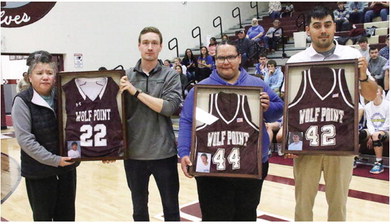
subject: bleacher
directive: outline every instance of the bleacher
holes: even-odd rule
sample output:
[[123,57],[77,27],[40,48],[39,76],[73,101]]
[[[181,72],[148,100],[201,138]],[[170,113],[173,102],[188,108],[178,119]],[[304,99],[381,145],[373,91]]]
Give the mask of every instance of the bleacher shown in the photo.
[[[294,16],[292,17],[283,17],[279,19],[281,23],[280,22],[281,26],[284,30],[285,37],[291,38],[293,37],[293,33],[299,31],[299,29],[296,24],[297,15],[298,16],[301,14],[297,13],[293,13]],[[272,26],[273,19],[269,18],[271,17],[265,16],[267,17],[263,17],[258,23],[260,25],[264,28],[265,32]],[[248,25],[244,27],[246,32],[251,27],[251,25]]]
[[[294,40],[294,34],[304,31],[304,26],[296,27],[302,23],[307,11],[317,5],[323,5],[333,10],[337,8],[337,2],[293,2],[295,10],[291,17],[283,17],[279,19],[281,23],[280,24],[284,31],[284,40],[285,48],[286,52],[276,52],[267,56],[270,58],[275,59],[281,59],[283,55],[281,54],[285,53],[288,57],[299,51],[305,48],[297,48],[295,44],[298,40]],[[385,46],[385,40],[388,33],[389,35],[389,21],[384,21],[386,22],[380,21],[380,17],[374,18],[374,22],[368,23],[355,24],[356,28],[363,28],[376,27],[375,35],[369,38],[369,42],[370,46],[374,46],[380,49]],[[272,19],[268,16],[263,16],[258,23],[264,28],[265,32],[272,26]],[[335,34],[336,37],[348,37],[350,32],[351,31],[340,31]],[[246,32],[252,26],[248,24],[244,26]],[[234,35],[229,36],[230,40],[235,40],[236,36]],[[353,45],[352,41],[348,41],[345,45]],[[303,44],[300,44],[300,46],[308,46],[308,42]],[[284,64],[287,59],[283,60],[279,60]],[[301,41],[306,41],[305,39]]]
[[[337,8],[337,2],[291,2],[294,6],[294,11],[291,16],[286,16],[279,18],[280,22],[280,25],[283,29],[283,42],[285,45],[286,52],[277,51],[273,54],[268,54],[268,58],[276,60],[279,65],[284,65],[288,58],[299,51],[305,48],[298,48],[294,47],[294,33],[296,32],[305,31],[305,26],[300,24],[304,23],[305,16],[307,11],[317,5],[323,5],[332,9],[333,10]],[[273,19],[268,16],[269,15],[264,15],[259,19],[258,24],[262,26],[266,32],[272,25]],[[248,61],[247,66],[251,75],[255,70],[251,67],[255,63],[257,63],[256,59],[251,61],[249,63]],[[245,33],[251,27],[250,20],[244,26]],[[233,32],[229,37],[230,40],[236,40],[237,38]],[[282,47],[280,44],[280,48]]]
[[[370,47],[373,46],[379,49],[379,50],[386,45],[385,42],[386,38],[389,33],[389,21],[375,21],[377,22],[363,23],[359,24],[355,24],[356,29],[364,29],[368,28],[375,27],[375,35],[371,36],[369,36],[368,41]],[[335,36],[338,37],[349,37],[351,33],[351,31],[338,31],[340,32],[336,32]],[[351,45],[354,43],[350,40],[346,41],[346,45]]]
[[[296,27],[301,24],[308,10],[312,9],[315,5],[323,5],[333,10],[337,9],[337,2],[292,2],[295,11],[291,14],[293,15],[280,18],[280,24],[284,31],[284,40],[285,52],[278,51],[268,55],[269,58],[274,59],[282,66],[288,60],[283,58],[283,52],[288,57],[305,48],[303,47],[296,47],[295,42],[299,41],[294,39],[294,35],[304,31],[305,27],[304,26]],[[356,28],[376,27],[376,35],[369,38],[369,44],[374,45],[379,49],[385,45],[384,42],[386,37],[389,32],[389,23],[380,21],[379,17],[374,18],[374,22],[368,23],[355,24]],[[226,32],[230,40],[236,40],[237,38],[234,32],[244,28],[246,32],[251,27],[250,20],[244,21],[243,28],[237,27]],[[264,28],[265,32],[272,26],[272,20],[265,12],[258,22]],[[336,37],[348,37],[350,31],[340,31],[335,34]],[[256,60],[248,63],[250,69],[250,73],[252,72],[251,65],[253,63],[257,63]],[[308,46],[308,42],[303,44],[299,46]],[[347,42],[346,45],[352,45],[352,42]],[[193,49],[193,53],[197,51],[197,49]],[[218,37],[217,41],[221,41]]]

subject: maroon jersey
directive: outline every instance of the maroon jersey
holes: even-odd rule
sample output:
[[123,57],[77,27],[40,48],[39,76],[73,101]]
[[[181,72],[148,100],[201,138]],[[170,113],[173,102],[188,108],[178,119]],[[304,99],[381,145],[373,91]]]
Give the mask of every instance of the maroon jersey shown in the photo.
[[257,126],[251,122],[251,116],[247,96],[233,93],[225,93],[222,92],[214,94],[210,94],[209,105],[209,113],[217,117],[219,119],[210,125],[205,124],[196,128],[196,154],[206,153],[211,155],[211,160],[210,173],[225,173],[258,175],[258,162],[257,155],[259,130]]
[[295,132],[301,132],[303,135],[303,150],[341,151],[354,151],[354,145],[352,142],[354,138],[354,121],[354,108],[351,96],[348,90],[343,69],[334,69],[326,67],[313,67],[308,70],[303,71],[302,76],[302,81],[298,93],[292,102],[288,107],[288,133]]
[[123,152],[123,142],[122,127],[116,98],[118,93],[119,88],[112,78],[108,77],[103,85],[96,85],[93,91],[97,90],[98,96],[93,100],[88,97],[90,94],[83,92],[83,87],[81,83],[80,86],[75,78],[62,86],[65,96],[65,106],[67,117],[65,131],[65,141],[80,141],[81,151],[81,157],[99,157],[122,156]]

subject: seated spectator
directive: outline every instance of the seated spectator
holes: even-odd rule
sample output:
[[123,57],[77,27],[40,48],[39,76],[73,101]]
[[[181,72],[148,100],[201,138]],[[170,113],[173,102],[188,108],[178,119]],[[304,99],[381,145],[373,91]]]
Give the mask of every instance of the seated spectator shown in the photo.
[[269,10],[268,8],[269,16],[273,19],[275,19],[280,18],[281,8],[281,3],[279,2],[269,2]]
[[358,122],[359,130],[362,130],[366,128],[366,123],[367,123],[365,114],[365,110],[364,105],[360,102],[358,102]]
[[384,99],[383,98],[383,89],[378,85],[377,97],[372,101],[365,105],[365,112],[367,120],[367,129],[360,132],[360,136],[364,136],[368,139],[367,144],[368,149],[373,147],[376,157],[376,161],[369,173],[376,174],[383,173],[384,169],[382,160],[383,148],[383,142],[388,138],[389,128],[389,101]]
[[214,61],[213,59],[208,53],[207,47],[203,46],[201,49],[201,54],[198,58],[197,61],[198,65],[198,69],[196,71],[196,80],[199,81],[200,81],[208,77],[211,73],[214,66]]
[[371,74],[376,80],[377,83],[383,88],[384,88],[384,74],[383,67],[386,65],[387,61],[388,60],[381,56],[379,56],[379,52],[377,48],[375,47],[370,47],[369,51],[370,55],[370,59],[368,63],[368,69]]
[[222,39],[222,41],[220,42],[224,43],[230,40],[229,39],[229,38],[227,34],[223,34]]
[[251,49],[253,45],[253,42],[249,39],[245,37],[245,34],[244,30],[239,30],[241,31],[237,31],[236,34],[238,38],[236,41],[236,45],[240,54],[241,54],[241,66],[246,68],[247,67],[246,64],[251,55]]
[[283,74],[280,67],[277,68],[277,65],[276,61],[272,60],[269,60],[267,63],[268,72],[265,76],[264,80],[267,85],[278,95],[280,96],[280,89],[282,85],[284,78]]
[[197,60],[193,53],[191,49],[186,49],[184,58],[183,59],[181,63],[181,64],[186,66],[186,74],[188,78],[189,81],[195,80],[195,75],[196,69],[198,66]]
[[260,63],[256,63],[255,66],[256,72],[255,70],[255,75],[259,75],[262,80],[264,80],[265,76],[268,72],[267,66],[267,62],[268,60],[266,54],[260,54],[258,58],[258,62]]
[[[269,155],[271,155],[273,151],[277,150],[279,156],[281,156],[283,155],[282,150],[282,145],[281,147],[282,139],[282,116],[280,119],[275,122],[269,123],[265,123],[267,132],[269,136],[270,145],[269,148]],[[273,144],[272,142],[274,138],[274,133],[276,133],[276,144]]]
[[389,60],[389,35],[387,35],[385,42],[386,46],[385,46],[382,48],[381,48],[379,52],[380,56],[382,56],[388,60]]
[[358,40],[358,44],[360,47],[359,51],[363,57],[364,56],[366,59],[368,63],[370,59],[369,51],[368,40],[368,38],[364,36],[363,36]]
[[253,18],[251,23],[251,27],[248,29],[246,37],[247,38],[253,41],[258,42],[261,40],[264,34],[264,28],[260,25],[258,24],[258,20],[257,18]]
[[[363,105],[359,99],[358,106],[358,124],[360,134],[362,129],[366,128],[366,125],[365,110]],[[356,168],[357,166],[357,162],[359,159],[359,157],[357,156],[354,157],[353,168]],[[361,139],[360,137],[362,137],[363,136],[359,135],[359,145],[360,144],[364,141],[366,141],[366,136],[365,139]],[[362,96],[360,94],[360,99],[361,99]]]
[[282,129],[283,121],[283,117],[282,117],[277,121],[280,121],[280,128],[277,133],[276,136],[276,144],[277,152],[279,156],[283,156],[285,154],[282,151],[283,134],[283,127]]
[[365,12],[364,21],[365,23],[370,22],[372,22],[373,18],[380,16],[382,20],[383,21],[387,21],[387,18],[389,14],[389,2],[385,1],[381,2],[371,2],[369,5],[369,10]]
[[288,2],[286,3],[282,6],[280,18],[281,16],[281,18],[287,16],[292,17],[292,15],[294,11],[294,6],[292,2]]
[[211,37],[210,40],[210,44],[209,42],[208,49],[209,55],[213,57],[214,60],[214,58],[216,53],[217,43],[216,39],[215,37]]
[[186,66],[181,64],[181,60],[182,61],[179,57],[175,58],[174,57],[174,62],[172,66],[174,66],[171,68],[175,69],[175,66],[178,65],[182,67],[182,70],[183,74],[186,74],[187,70]]
[[[269,52],[273,52],[277,50],[277,45],[278,41],[281,37],[282,33],[282,30],[277,28],[281,27],[280,26],[280,21],[277,19],[276,18],[273,22],[273,26],[269,28],[267,32],[263,38],[263,41],[265,45],[265,47]],[[274,39],[273,36],[273,32],[274,34]]]
[[185,89],[188,83],[188,81],[187,76],[183,73],[182,66],[183,65],[175,65],[174,68],[176,71],[180,76],[181,83],[182,87],[182,95],[184,99],[187,94],[185,94]]
[[334,16],[336,25],[336,31],[346,31],[352,29],[350,28],[349,17],[349,12],[345,7],[343,2],[338,2],[337,4],[338,8],[333,11]]
[[23,78],[19,80],[16,86],[16,93],[18,93],[29,88],[31,84],[29,80],[29,77],[27,72],[23,72]]
[[384,75],[384,89],[388,96],[389,87],[390,83],[389,82],[389,60],[387,60],[387,62],[385,66],[383,67]]
[[164,66],[171,68],[172,68],[172,65],[170,60],[169,59],[165,59],[167,60],[164,60],[163,65]]
[[348,6],[347,6],[349,13],[349,21],[353,24],[363,23],[364,19],[364,3],[362,2],[348,2]]

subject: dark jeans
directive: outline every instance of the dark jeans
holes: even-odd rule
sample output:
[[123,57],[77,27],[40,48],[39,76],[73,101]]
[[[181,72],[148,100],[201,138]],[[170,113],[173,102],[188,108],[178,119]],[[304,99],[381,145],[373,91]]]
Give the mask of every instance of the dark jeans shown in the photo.
[[384,8],[379,11],[380,12],[376,12],[373,10],[369,10],[365,13],[364,18],[364,22],[372,22],[373,18],[380,16],[382,20],[382,21],[386,21],[389,13],[389,9],[388,8]]
[[351,23],[350,25],[349,21],[343,20],[338,20],[334,21],[336,22],[336,30],[339,31],[346,31],[351,30]]
[[195,80],[195,71],[189,72],[191,71],[187,71],[186,75],[188,79],[188,82]]
[[34,179],[26,178],[26,185],[28,197],[33,213],[33,217],[34,221],[75,221],[75,208],[76,186],[76,169],[57,176],[53,176],[41,179]]
[[276,19],[280,18],[280,12],[278,11],[274,11],[268,15],[273,19]]
[[275,38],[269,37],[265,35],[263,38],[263,40],[265,48],[270,50],[271,49],[277,50],[277,46],[278,40],[282,37],[273,37]]
[[362,23],[364,19],[363,20],[364,16],[364,13],[362,12],[353,12],[349,14],[351,15],[350,16],[349,21],[353,24]]
[[247,62],[249,59],[247,53],[242,53],[241,56],[241,66],[246,69],[247,69],[248,65],[247,67]]
[[131,191],[133,206],[133,217],[134,221],[149,221],[148,202],[148,193],[149,195],[148,187],[150,175],[153,175],[158,187],[160,194],[163,206],[164,217],[165,221],[179,221],[179,204],[178,200],[179,186],[179,180],[177,166],[177,155],[166,159],[156,160],[131,160],[133,159],[124,160],[125,171],[128,185]]
[[215,177],[196,177],[199,200],[203,221],[256,221],[257,216],[256,211],[258,205],[260,201],[260,197],[263,181],[268,172],[269,163],[262,163],[262,179],[233,178]]
[[380,79],[376,79],[375,77],[375,79],[378,85],[382,87],[384,90],[384,77]]
[[210,68],[205,67],[203,68],[198,68],[196,71],[196,79],[198,82],[209,77],[212,71]]

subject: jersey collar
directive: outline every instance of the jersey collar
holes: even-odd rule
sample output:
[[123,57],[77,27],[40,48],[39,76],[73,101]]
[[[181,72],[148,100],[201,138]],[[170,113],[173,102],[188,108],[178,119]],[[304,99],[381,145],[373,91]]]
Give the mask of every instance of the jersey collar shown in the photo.
[[[319,56],[323,58],[324,58],[324,56],[316,51],[313,47],[313,43],[312,42],[309,48],[308,47],[308,52],[307,52],[310,57],[319,57]],[[340,55],[342,51],[342,48],[341,50],[340,46],[337,41],[333,40],[335,41],[333,41],[336,47],[335,48],[334,53],[329,56],[330,57],[334,55]]]

